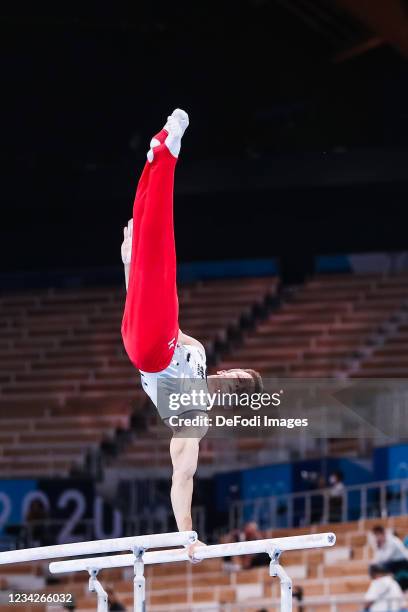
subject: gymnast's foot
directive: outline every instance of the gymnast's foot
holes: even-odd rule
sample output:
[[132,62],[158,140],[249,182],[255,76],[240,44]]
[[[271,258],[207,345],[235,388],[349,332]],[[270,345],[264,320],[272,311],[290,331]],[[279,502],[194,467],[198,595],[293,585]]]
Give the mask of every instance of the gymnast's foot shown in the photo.
[[163,129],[169,132],[169,128],[168,123],[171,118],[173,118],[177,120],[182,130],[182,135],[183,137],[185,131],[187,128],[189,124],[189,119],[188,114],[183,110],[178,108],[173,111]]
[[168,134],[165,140],[165,144],[168,149],[173,156],[177,158],[179,154],[181,146],[181,139],[187,126],[183,127],[178,117],[173,114],[173,115],[169,117],[166,127]]
[[149,162],[152,162],[154,158],[154,148],[164,143],[174,157],[178,157],[181,145],[181,139],[189,123],[189,119],[187,113],[180,109],[175,109],[167,119],[166,123],[162,130],[150,141],[150,149],[147,155]]

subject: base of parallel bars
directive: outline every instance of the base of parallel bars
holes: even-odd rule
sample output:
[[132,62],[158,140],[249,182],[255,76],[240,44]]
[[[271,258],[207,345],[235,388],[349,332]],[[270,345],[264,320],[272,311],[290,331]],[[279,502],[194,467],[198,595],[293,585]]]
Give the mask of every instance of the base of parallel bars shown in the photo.
[[134,559],[134,612],[146,612],[145,595],[145,587],[144,566],[143,557],[145,549],[141,547],[136,547],[133,549]]
[[278,577],[280,580],[280,590],[281,612],[292,612],[292,581],[291,579],[279,562],[282,550],[276,549],[269,552],[271,560],[270,564],[269,573],[271,577]]
[[89,580],[89,591],[97,593],[97,612],[108,612],[108,596],[101,584],[97,579],[98,571],[97,569],[90,569],[89,572],[90,577]]

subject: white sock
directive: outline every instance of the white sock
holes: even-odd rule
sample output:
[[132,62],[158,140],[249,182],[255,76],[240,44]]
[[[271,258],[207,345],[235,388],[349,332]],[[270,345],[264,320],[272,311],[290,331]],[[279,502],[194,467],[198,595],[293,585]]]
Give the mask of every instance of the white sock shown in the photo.
[[189,119],[188,115],[184,110],[177,108],[176,108],[168,118],[164,128],[167,131],[169,131],[169,122],[171,118],[175,118],[178,122],[182,130],[182,132],[181,136],[183,136],[185,131],[187,128],[189,124]]
[[[189,124],[189,118],[187,113],[181,109],[175,109],[170,116],[168,116],[164,129],[169,133],[165,140],[166,146],[174,157],[178,157],[181,146],[181,139]],[[150,163],[154,160],[154,153],[153,149],[161,144],[158,139],[152,138],[150,145],[150,149],[147,154],[147,158]]]
[[171,116],[168,121],[166,125],[168,126],[168,135],[165,140],[165,144],[171,153],[174,157],[178,157],[180,151],[181,145],[181,139],[183,134],[183,130],[178,121],[175,117]]

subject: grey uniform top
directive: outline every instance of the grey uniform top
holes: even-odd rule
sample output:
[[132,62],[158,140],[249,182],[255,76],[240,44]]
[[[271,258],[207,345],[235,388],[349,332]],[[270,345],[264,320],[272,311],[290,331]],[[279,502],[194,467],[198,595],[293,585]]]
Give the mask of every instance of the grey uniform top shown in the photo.
[[[206,357],[204,348],[196,345],[183,345],[177,344],[170,364],[162,371],[155,373],[140,371],[142,386],[144,390],[154,403],[162,419],[166,419],[173,415],[179,415],[192,410],[207,410],[207,404],[201,400],[198,404],[193,403],[194,396],[191,392],[196,391],[196,398],[201,391],[201,399],[208,391],[206,377]],[[185,395],[184,405],[180,405],[176,398],[182,394],[189,394],[192,398],[191,403]]]

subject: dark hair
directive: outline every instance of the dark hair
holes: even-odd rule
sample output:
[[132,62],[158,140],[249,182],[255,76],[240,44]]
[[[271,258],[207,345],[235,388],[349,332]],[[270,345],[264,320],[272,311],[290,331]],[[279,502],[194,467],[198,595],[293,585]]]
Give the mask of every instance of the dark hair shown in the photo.
[[372,532],[376,534],[384,534],[385,532],[385,530],[383,526],[381,525],[376,525],[372,528]]
[[386,574],[389,573],[386,567],[382,565],[378,564],[371,564],[369,567],[369,573],[370,577],[374,578],[378,575]]
[[293,597],[297,599],[298,601],[302,601],[303,599],[304,592],[302,587],[300,586],[295,586],[293,589],[292,594],[293,592]]
[[254,391],[255,393],[259,393],[263,391],[263,383],[261,375],[256,370],[250,369],[244,369],[243,371],[250,374],[254,383],[255,386]]

